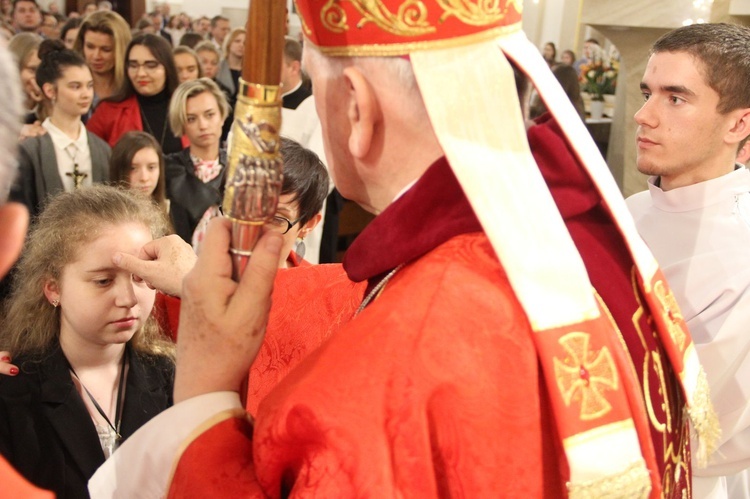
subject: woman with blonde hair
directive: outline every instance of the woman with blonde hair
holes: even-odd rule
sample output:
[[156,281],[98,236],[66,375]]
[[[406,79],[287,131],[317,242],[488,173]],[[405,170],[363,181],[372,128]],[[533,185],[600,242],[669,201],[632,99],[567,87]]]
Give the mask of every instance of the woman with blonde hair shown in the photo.
[[0,20],[10,23],[12,19],[13,3],[11,0],[0,0]]
[[178,75],[179,82],[183,83],[187,81],[195,80],[204,76],[202,66],[198,56],[194,50],[185,46],[179,46],[173,49],[174,60]]
[[25,96],[24,108],[28,114],[24,120],[25,123],[42,122],[47,116],[47,110],[41,105],[43,98],[41,90],[37,84],[35,76],[40,63],[40,59],[38,55],[39,46],[43,40],[38,34],[28,32],[16,34],[9,42],[8,48],[17,62],[22,86]]
[[194,50],[198,56],[203,70],[204,76],[214,80],[218,74],[220,62],[222,58],[221,50],[210,40],[204,40],[194,47]]
[[32,483],[55,492],[60,497],[88,497],[87,481],[114,450],[143,424],[172,404],[174,365],[173,345],[161,335],[151,314],[156,293],[139,278],[115,267],[111,260],[116,253],[137,255],[142,247],[165,232],[165,219],[160,210],[144,197],[112,187],[96,186],[56,196],[38,219],[30,235],[21,260],[7,314],[0,330],[0,345],[11,352],[20,371],[15,376],[0,378],[0,452]]
[[229,89],[231,93],[230,106],[234,108],[237,96],[239,86],[238,84],[241,74],[245,48],[246,32],[245,28],[234,28],[227,37],[223,48],[224,52],[224,58],[221,62],[218,73],[215,79],[224,86]]
[[83,55],[92,72],[94,80],[94,102],[92,109],[102,100],[111,96],[122,86],[127,75],[125,55],[127,47],[131,40],[131,32],[128,24],[118,13],[111,11],[97,11],[85,17],[81,25],[75,42],[74,49]]
[[173,94],[169,107],[169,124],[175,136],[186,136],[190,145],[181,151],[166,156],[167,192],[171,203],[171,215],[176,233],[197,248],[208,220],[217,214],[222,197],[225,168],[227,164],[226,149],[221,148],[222,126],[229,110],[224,94],[214,82],[206,77],[181,84]]

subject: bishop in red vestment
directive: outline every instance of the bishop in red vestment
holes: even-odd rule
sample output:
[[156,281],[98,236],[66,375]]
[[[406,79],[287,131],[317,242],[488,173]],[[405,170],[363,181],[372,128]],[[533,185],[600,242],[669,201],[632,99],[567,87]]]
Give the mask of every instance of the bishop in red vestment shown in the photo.
[[[333,180],[342,193],[379,215],[349,249],[344,265],[348,280],[367,283],[364,300],[355,312],[342,305],[358,292],[333,267],[299,286],[300,294],[325,305],[340,291],[341,304],[321,309],[323,321],[311,320],[309,342],[303,355],[288,357],[289,373],[254,372],[260,390],[250,395],[259,402],[254,420],[231,408],[204,421],[181,446],[168,484],[155,482],[153,491],[175,497],[307,497],[398,496],[587,497],[615,491],[622,497],[682,497],[689,494],[688,414],[711,414],[695,391],[701,379],[684,325],[669,309],[669,292],[646,248],[636,240],[621,197],[586,164],[591,142],[548,121],[531,128],[528,140],[539,170],[529,170],[523,141],[509,118],[507,135],[496,144],[483,137],[496,131],[476,126],[484,110],[451,108],[454,114],[441,115],[438,82],[427,80],[432,51],[460,63],[465,55],[490,54],[505,61],[497,46],[474,42],[520,29],[520,5],[509,0],[478,15],[441,2],[427,2],[406,21],[396,1],[379,12],[368,2],[330,3],[312,0],[298,3],[309,37],[304,61],[311,72]],[[153,421],[152,429],[179,416],[179,409],[208,403],[215,391],[236,390],[244,356],[271,356],[295,350],[291,346],[268,347],[268,341],[305,328],[305,316],[280,314],[296,302],[274,303],[265,346],[260,343],[269,273],[278,259],[271,236],[263,238],[240,285],[230,283],[227,224],[214,224],[196,268],[187,279],[181,321],[175,400],[185,401]],[[530,49],[512,35],[498,44],[517,64]],[[200,366],[201,357],[222,354],[225,366]],[[409,60],[370,60],[360,55],[405,55]],[[492,111],[518,112],[516,103]],[[333,325],[325,318],[332,312],[339,313]],[[507,84],[506,65],[497,68]],[[207,352],[211,337],[218,352]],[[132,437],[119,452],[135,445]],[[415,71],[409,87],[408,65]],[[339,63],[337,55],[355,56]]]

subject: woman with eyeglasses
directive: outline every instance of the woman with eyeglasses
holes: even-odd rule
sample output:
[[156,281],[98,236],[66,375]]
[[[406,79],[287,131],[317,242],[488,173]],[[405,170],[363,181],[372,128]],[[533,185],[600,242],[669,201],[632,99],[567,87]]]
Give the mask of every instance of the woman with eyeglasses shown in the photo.
[[281,256],[280,267],[294,267],[310,264],[303,260],[305,251],[304,239],[315,228],[322,218],[321,210],[328,194],[329,180],[328,172],[318,156],[295,141],[282,137],[280,152],[284,163],[282,188],[276,214],[267,226],[267,230],[275,230],[284,234]]
[[145,33],[134,38],[128,46],[125,55],[127,76],[118,92],[110,98],[100,103],[87,124],[89,130],[113,146],[124,133],[133,130],[145,131],[154,137],[165,154],[181,151],[186,144],[185,139],[173,134],[168,124],[169,101],[178,84],[178,78],[171,47],[163,37]]
[[8,49],[13,55],[18,64],[23,92],[25,97],[24,106],[28,114],[24,118],[25,123],[42,122],[48,115],[48,110],[42,105],[43,95],[35,79],[35,75],[40,62],[38,51],[43,38],[35,33],[20,33],[13,36],[8,45]]

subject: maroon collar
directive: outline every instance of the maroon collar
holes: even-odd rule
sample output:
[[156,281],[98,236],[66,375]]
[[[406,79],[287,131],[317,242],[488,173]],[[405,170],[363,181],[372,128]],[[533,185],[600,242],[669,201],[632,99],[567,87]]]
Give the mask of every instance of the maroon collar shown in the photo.
[[[446,159],[442,157],[430,167],[411,189],[390,205],[366,227],[349,248],[344,258],[344,267],[350,279],[357,282],[382,276],[399,265],[416,259],[455,236],[466,233],[483,231]],[[574,151],[565,139],[560,127],[550,115],[544,115],[528,132],[529,143],[535,159],[563,218],[569,220],[597,207],[601,202],[599,194],[579,162]]]
[[343,265],[350,279],[357,282],[378,277],[403,263],[409,263],[457,235],[481,231],[482,229],[446,159],[442,158],[434,163],[410,189],[390,205],[365,228],[348,249],[344,258]]
[[587,212],[600,204],[601,198],[597,190],[579,161],[575,152],[566,139],[559,125],[548,112],[535,120],[537,125],[530,128],[527,133],[529,143],[533,156],[559,210],[564,219],[568,220]]

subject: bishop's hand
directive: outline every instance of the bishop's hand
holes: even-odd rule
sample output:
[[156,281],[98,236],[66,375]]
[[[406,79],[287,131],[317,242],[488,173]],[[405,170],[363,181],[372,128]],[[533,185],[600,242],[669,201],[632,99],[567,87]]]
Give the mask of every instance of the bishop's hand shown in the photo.
[[197,263],[184,280],[177,347],[177,365],[174,396],[175,403],[202,394],[220,391],[239,391],[263,341],[271,300],[271,294],[280,256],[282,237],[270,231],[263,235],[256,245],[249,263],[239,282],[232,281],[232,263],[229,251],[231,236],[231,222],[224,218],[216,218],[210,223]]

